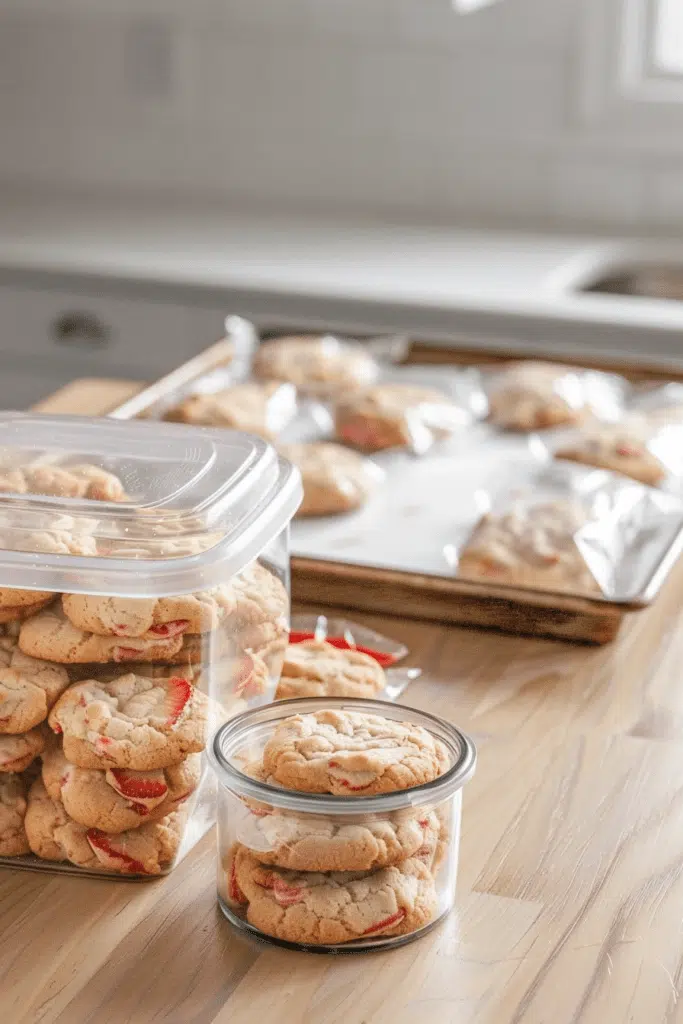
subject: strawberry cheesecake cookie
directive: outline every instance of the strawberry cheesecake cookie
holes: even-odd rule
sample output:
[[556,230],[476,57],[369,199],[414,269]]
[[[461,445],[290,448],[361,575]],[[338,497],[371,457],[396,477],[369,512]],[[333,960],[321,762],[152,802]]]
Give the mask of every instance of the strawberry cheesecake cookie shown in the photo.
[[386,677],[383,669],[374,658],[356,650],[339,649],[324,641],[308,640],[288,646],[276,695],[277,699],[308,697],[339,697],[372,698],[377,696],[386,686]]
[[79,824],[111,833],[118,833],[164,817],[179,807],[198,788],[201,772],[201,758],[199,754],[192,754],[180,764],[153,771],[142,772],[113,767],[105,771],[81,768],[68,762],[58,743],[51,743],[42,758],[42,777],[47,792],[53,799],[61,801],[68,815]]
[[18,773],[27,769],[44,750],[46,742],[46,736],[45,727],[32,729],[24,733],[11,735],[7,734],[0,735],[0,773]]
[[64,664],[121,662],[130,661],[169,661],[181,650],[183,642],[182,633],[153,639],[134,637],[101,636],[95,633],[79,629],[70,622],[59,603],[23,622],[19,636],[19,648],[30,656]]
[[55,595],[51,592],[0,588],[0,622],[17,621],[37,613],[54,599]]
[[325,442],[312,442],[282,446],[281,453],[297,466],[301,472],[304,491],[303,501],[296,514],[299,517],[338,514],[358,509],[365,504],[374,486],[374,481],[367,460],[358,453],[337,444]]
[[[558,449],[555,453],[557,458],[614,471],[653,487],[661,485],[665,480],[667,472],[661,460],[650,450],[649,442],[655,430],[643,420],[634,420],[615,425],[604,425],[583,431],[579,437]],[[678,446],[676,438],[676,457]]]
[[237,825],[237,838],[260,863],[298,871],[328,872],[333,871],[370,871],[397,864],[436,845],[441,826],[439,819],[432,811],[396,812],[382,819],[366,819],[353,822],[336,821],[322,816],[270,813],[251,805],[247,814]]
[[45,720],[50,709],[69,684],[69,675],[64,667],[25,655],[18,647],[18,629],[16,623],[0,627],[0,733],[23,733]]
[[585,403],[579,374],[570,367],[537,361],[524,361],[510,364],[497,376],[488,393],[489,409],[489,420],[496,425],[509,430],[528,431],[566,424],[575,424],[582,418]]
[[401,864],[369,873],[343,872],[319,873],[289,871],[262,865],[243,847],[238,845],[230,864],[231,878],[229,889],[238,902],[246,902],[246,918],[249,923],[263,933],[287,942],[316,945],[332,945],[373,938],[406,935],[419,930],[435,918],[438,908],[438,899],[433,878],[427,867],[417,859],[406,859]]
[[367,452],[374,452],[395,448],[422,451],[428,448],[436,437],[449,435],[457,424],[459,417],[458,407],[443,393],[435,389],[400,383],[388,383],[378,385],[344,396],[337,406],[335,415],[336,435],[340,441]]
[[36,464],[22,469],[26,484],[26,490],[31,493],[54,496],[86,499],[110,502],[122,502],[126,497],[122,483],[115,475],[90,464],[63,466],[48,464]]
[[24,825],[27,808],[27,795],[25,783],[21,776],[16,774],[2,774],[0,778],[0,856],[10,857],[24,855],[30,853],[30,849]]
[[309,714],[295,715],[282,721],[273,731],[263,751],[263,768],[266,775],[285,788],[313,793],[368,796],[416,787],[434,780],[448,769],[450,762],[446,747],[423,727],[407,722],[403,723],[374,714],[328,709]]
[[175,597],[149,598],[130,598],[67,594],[63,595],[62,606],[67,618],[77,629],[103,636],[132,637],[148,640],[167,639],[187,633],[198,634],[215,629],[235,607],[235,597],[229,585],[222,585],[207,591]]
[[291,418],[296,408],[296,394],[294,388],[273,381],[266,383],[252,382],[241,384],[210,394],[198,394],[188,397],[165,416],[167,420],[199,426],[218,426],[251,433],[269,440],[275,436],[279,428]]
[[344,390],[353,389],[373,381],[377,375],[377,364],[373,356],[360,345],[345,343],[332,336],[288,336],[266,341],[259,346],[254,359],[253,369],[256,376],[263,380],[289,382],[305,393],[326,397]]
[[53,861],[68,861],[77,866],[90,869],[124,874],[157,875],[169,867],[177,854],[180,845],[184,816],[177,811],[156,822],[146,823],[135,829],[112,835],[96,828],[87,828],[71,819],[67,814],[61,802],[50,797],[41,778],[31,786],[25,820],[25,829],[31,851],[42,859]]
[[148,771],[179,764],[188,754],[201,752],[204,746],[209,700],[186,679],[179,677],[154,680],[128,673],[111,682],[87,681],[72,685],[61,697],[50,713],[49,723],[54,732],[63,736],[64,756],[73,764],[81,767],[106,770],[111,767]]
[[567,499],[527,506],[521,504],[506,513],[484,515],[467,542],[458,561],[458,575],[466,578],[541,589],[594,593],[600,592],[600,587],[576,545],[575,535],[587,521],[586,511],[580,503]]

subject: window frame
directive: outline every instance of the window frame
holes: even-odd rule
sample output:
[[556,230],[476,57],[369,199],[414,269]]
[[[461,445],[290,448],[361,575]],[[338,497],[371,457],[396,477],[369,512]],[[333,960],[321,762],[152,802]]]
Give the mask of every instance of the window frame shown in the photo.
[[[683,153],[683,76],[657,69],[651,60],[657,0],[584,0],[581,23],[581,59],[579,63],[579,122],[589,136],[640,150]],[[644,47],[640,42],[644,37],[648,41]]]

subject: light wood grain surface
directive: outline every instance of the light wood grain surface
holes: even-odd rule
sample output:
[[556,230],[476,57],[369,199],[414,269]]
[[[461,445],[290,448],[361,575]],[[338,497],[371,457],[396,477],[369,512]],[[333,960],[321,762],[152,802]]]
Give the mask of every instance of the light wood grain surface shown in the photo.
[[[632,617],[615,644],[597,649],[371,615],[360,616],[366,623],[404,640],[425,674],[404,693],[404,702],[441,714],[471,733],[479,745],[479,770],[465,791],[457,912],[421,941],[392,952],[348,957],[303,955],[261,946],[233,933],[216,906],[213,837],[209,834],[168,878],[150,883],[111,882],[2,870],[0,883],[0,1024],[365,1024],[683,1024],[683,814],[683,569],[680,565],[652,609]],[[135,388],[126,382],[71,385],[42,406],[56,411],[91,412],[109,408]]]

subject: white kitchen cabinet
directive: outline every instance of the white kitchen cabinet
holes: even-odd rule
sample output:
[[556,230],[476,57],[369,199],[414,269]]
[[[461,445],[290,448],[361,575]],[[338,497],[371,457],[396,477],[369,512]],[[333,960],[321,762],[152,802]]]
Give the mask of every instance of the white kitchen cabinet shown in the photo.
[[107,283],[51,287],[48,278],[6,281],[0,275],[0,404],[21,406],[76,376],[107,375],[146,379],[158,376],[220,337],[226,306],[221,303],[205,305],[176,301],[171,293],[146,297],[125,294],[125,286],[117,286],[116,293],[107,290]]

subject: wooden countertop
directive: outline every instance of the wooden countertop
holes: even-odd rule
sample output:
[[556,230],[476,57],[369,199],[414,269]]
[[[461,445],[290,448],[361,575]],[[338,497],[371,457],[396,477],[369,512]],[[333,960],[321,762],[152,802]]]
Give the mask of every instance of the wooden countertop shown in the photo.
[[[0,1023],[9,1024],[404,1024],[603,1024],[683,1024],[683,734],[683,563],[651,610],[632,616],[616,644],[597,649],[374,616],[357,617],[405,641],[425,674],[404,694],[404,702],[444,715],[472,734],[479,746],[479,770],[465,790],[457,911],[426,938],[393,952],[343,957],[304,955],[257,944],[235,934],[216,908],[213,835],[208,835],[170,876],[157,882],[114,882],[0,870]],[[135,387],[125,382],[79,382],[42,405],[57,411],[95,412],[128,395]]]

